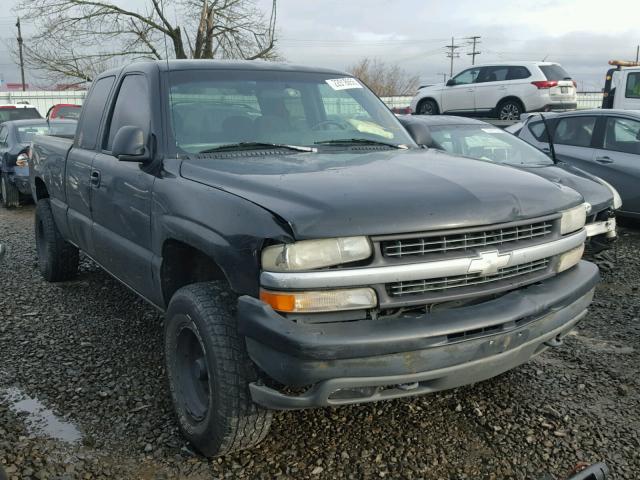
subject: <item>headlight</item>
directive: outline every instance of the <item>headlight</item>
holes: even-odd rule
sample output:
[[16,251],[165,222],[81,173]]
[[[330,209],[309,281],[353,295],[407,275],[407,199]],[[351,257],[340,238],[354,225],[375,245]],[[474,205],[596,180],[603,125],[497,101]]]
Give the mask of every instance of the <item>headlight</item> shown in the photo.
[[562,212],[561,223],[561,234],[564,235],[581,229],[584,227],[586,220],[586,204],[582,204],[578,206]]
[[370,288],[357,288],[355,289],[332,290],[322,291],[292,292],[276,292],[264,290],[260,290],[260,299],[271,306],[274,310],[289,313],[302,313],[325,312],[363,309],[376,307],[377,303],[377,297],[375,291]]
[[558,273],[562,272],[576,265],[581,259],[583,255],[584,251],[584,244],[583,244],[561,255],[558,263],[557,270]]
[[600,182],[604,185],[609,188],[613,196],[613,209],[616,210],[622,207],[622,200],[617,190],[610,184],[601,178],[599,178]]
[[340,238],[301,241],[290,244],[282,244],[266,247],[262,252],[262,268],[267,271],[282,272],[308,270],[338,265],[366,259],[372,255],[372,247],[367,237],[344,237]]

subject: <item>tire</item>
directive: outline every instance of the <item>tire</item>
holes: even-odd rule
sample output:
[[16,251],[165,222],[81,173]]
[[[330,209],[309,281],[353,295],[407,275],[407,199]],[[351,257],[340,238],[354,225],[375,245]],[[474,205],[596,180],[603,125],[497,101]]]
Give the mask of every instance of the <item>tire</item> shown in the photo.
[[499,103],[496,109],[496,115],[499,120],[520,120],[520,115],[524,113],[524,109],[522,105],[518,100],[512,99],[508,99]]
[[237,333],[237,325],[235,317],[236,297],[225,283],[218,281],[188,285],[178,290],[171,299],[165,319],[165,354],[170,390],[180,429],[187,440],[206,456],[213,457],[254,446],[265,438],[270,428],[272,413],[255,404],[251,399],[248,384],[257,379],[257,373],[247,354],[243,338]]
[[77,275],[79,260],[79,250],[74,246],[64,240],[55,223],[49,199],[45,198],[37,202],[35,218],[35,230],[38,267],[44,279],[50,282],[58,282],[72,279]]
[[419,115],[435,115],[439,114],[439,109],[437,104],[434,100],[430,99],[424,99],[418,104],[416,113]]
[[10,208],[19,206],[20,195],[18,190],[16,186],[9,181],[8,175],[6,172],[2,172],[0,179],[0,192],[2,196],[2,203],[5,208]]

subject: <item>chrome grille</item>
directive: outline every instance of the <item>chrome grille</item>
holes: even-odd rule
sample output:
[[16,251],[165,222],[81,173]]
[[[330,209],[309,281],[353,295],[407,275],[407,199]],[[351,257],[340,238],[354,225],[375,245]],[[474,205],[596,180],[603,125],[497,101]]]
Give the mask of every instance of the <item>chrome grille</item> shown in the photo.
[[544,237],[552,233],[553,225],[552,221],[542,221],[540,222],[487,230],[434,236],[417,237],[413,238],[383,241],[381,245],[383,256],[398,258],[408,256],[415,256],[442,253],[453,251],[464,251],[492,245],[501,245]]
[[470,274],[432,279],[400,282],[387,284],[387,290],[390,296],[395,297],[427,293],[448,291],[448,290],[462,287],[475,286],[522,276],[547,269],[551,259],[547,258],[509,267],[502,268],[495,273],[487,275],[475,274]]

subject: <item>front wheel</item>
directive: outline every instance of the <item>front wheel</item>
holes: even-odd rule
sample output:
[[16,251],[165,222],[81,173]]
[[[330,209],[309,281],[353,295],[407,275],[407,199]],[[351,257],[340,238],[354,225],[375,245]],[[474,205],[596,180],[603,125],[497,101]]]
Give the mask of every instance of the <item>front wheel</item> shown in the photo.
[[38,266],[43,277],[50,282],[68,281],[77,275],[79,263],[79,249],[64,240],[56,225],[49,198],[45,198],[37,202],[35,218],[35,231]]
[[425,99],[420,102],[417,108],[417,114],[422,115],[438,115],[439,111],[437,103],[431,99]]
[[251,447],[259,443],[268,433],[273,413],[260,407],[251,400],[248,384],[257,379],[256,371],[247,353],[243,338],[238,334],[235,314],[237,298],[224,282],[208,282],[189,285],[178,290],[171,299],[165,319],[165,353],[170,390],[180,429],[187,440],[206,456],[215,456]]
[[497,115],[498,119],[503,120],[520,120],[520,117],[524,110],[521,104],[516,100],[505,100],[498,105],[497,110]]
[[0,189],[2,197],[2,203],[5,208],[15,207],[19,206],[19,192],[16,186],[9,181],[8,175],[6,172],[2,172],[0,179]]

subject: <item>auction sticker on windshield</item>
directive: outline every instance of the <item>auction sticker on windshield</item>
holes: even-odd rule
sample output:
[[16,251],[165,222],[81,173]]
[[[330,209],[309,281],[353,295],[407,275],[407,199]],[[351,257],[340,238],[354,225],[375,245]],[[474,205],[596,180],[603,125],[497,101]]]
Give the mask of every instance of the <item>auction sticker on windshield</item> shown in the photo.
[[333,79],[326,79],[325,82],[334,90],[344,90],[349,89],[362,88],[362,85],[354,78],[348,77],[343,78]]

